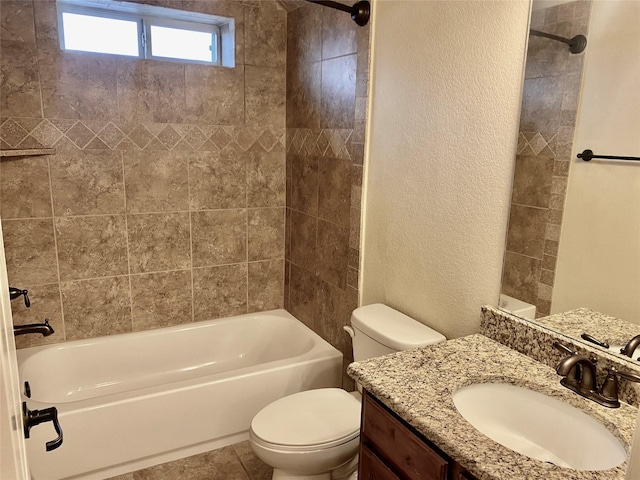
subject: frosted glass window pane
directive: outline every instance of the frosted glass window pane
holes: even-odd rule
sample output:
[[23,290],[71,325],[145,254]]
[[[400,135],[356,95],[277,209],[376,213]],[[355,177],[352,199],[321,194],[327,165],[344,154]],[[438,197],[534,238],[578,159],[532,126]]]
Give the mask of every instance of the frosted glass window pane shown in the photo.
[[138,22],[134,21],[106,18],[65,12],[62,14],[65,50],[72,50],[101,53],[115,54],[139,57]]
[[210,62],[215,60],[214,54],[215,50],[214,35],[211,33],[163,27],[151,25],[151,52],[154,57],[160,57]]

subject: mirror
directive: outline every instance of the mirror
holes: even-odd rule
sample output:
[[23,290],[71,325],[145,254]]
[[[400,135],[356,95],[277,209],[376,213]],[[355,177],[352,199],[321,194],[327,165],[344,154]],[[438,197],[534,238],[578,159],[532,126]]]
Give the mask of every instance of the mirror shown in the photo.
[[[597,159],[586,162],[576,157],[578,153],[590,148],[596,155],[640,157],[640,2],[594,0],[566,2],[534,2],[530,28],[567,38],[580,34],[586,35],[588,44],[584,53],[572,54],[564,43],[544,37],[529,36],[520,127],[503,276],[501,308],[526,318],[538,318],[537,322],[577,339],[584,333],[613,345],[623,345],[640,331],[640,161]],[[589,308],[568,316],[543,318],[550,314],[569,311],[578,308]]]

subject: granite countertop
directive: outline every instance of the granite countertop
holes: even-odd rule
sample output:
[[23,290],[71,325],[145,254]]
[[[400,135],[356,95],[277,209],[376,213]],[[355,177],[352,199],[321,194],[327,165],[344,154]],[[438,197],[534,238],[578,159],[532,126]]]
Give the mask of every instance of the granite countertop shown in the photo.
[[640,333],[640,325],[635,324],[627,321],[586,308],[579,308],[570,311],[551,315],[546,317],[542,317],[535,320],[539,324],[573,338],[579,339],[583,333],[587,333],[600,341],[604,341],[612,345],[620,345],[624,346],[629,340]]
[[559,384],[560,378],[553,369],[479,334],[415,350],[396,353],[351,364],[348,368],[348,374],[408,423],[481,480],[539,479],[544,480],[624,480],[627,462],[607,471],[581,471],[562,468],[521,455],[497,443],[480,433],[459,414],[453,403],[452,394],[463,386],[476,383],[508,383],[529,388],[556,398],[583,410],[608,428],[630,451],[637,410],[626,404],[617,409],[605,408],[570,391]]

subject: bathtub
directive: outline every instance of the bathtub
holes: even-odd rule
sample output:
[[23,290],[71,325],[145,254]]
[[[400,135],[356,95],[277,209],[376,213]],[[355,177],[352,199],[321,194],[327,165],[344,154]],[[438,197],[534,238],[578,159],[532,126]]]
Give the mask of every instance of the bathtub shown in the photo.
[[45,442],[57,436],[50,423],[35,426],[26,442],[29,466],[33,480],[82,479],[102,479],[218,448],[247,439],[251,419],[263,407],[282,396],[309,389],[340,386],[343,355],[283,309],[139,332],[18,350],[20,383],[29,382],[32,397],[24,399],[31,410],[55,406],[64,435],[63,446],[50,452],[45,452]]

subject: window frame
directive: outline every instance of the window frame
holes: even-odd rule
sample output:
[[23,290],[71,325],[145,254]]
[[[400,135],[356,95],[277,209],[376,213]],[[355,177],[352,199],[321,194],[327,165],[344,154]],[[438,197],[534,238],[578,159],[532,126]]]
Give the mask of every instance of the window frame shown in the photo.
[[[67,52],[92,53],[110,55],[119,55],[126,58],[169,61],[214,66],[228,66],[233,67],[235,63],[233,59],[224,58],[222,41],[225,36],[229,42],[229,32],[234,32],[233,19],[135,3],[117,1],[107,2],[103,0],[57,0],[57,10],[60,48]],[[138,26],[138,56],[122,55],[103,52],[89,52],[81,50],[67,50],[65,46],[63,13],[67,13],[122,20],[135,21]],[[151,33],[151,26],[165,27],[198,32],[212,33],[212,62],[206,61],[159,56],[153,55],[153,41]]]

